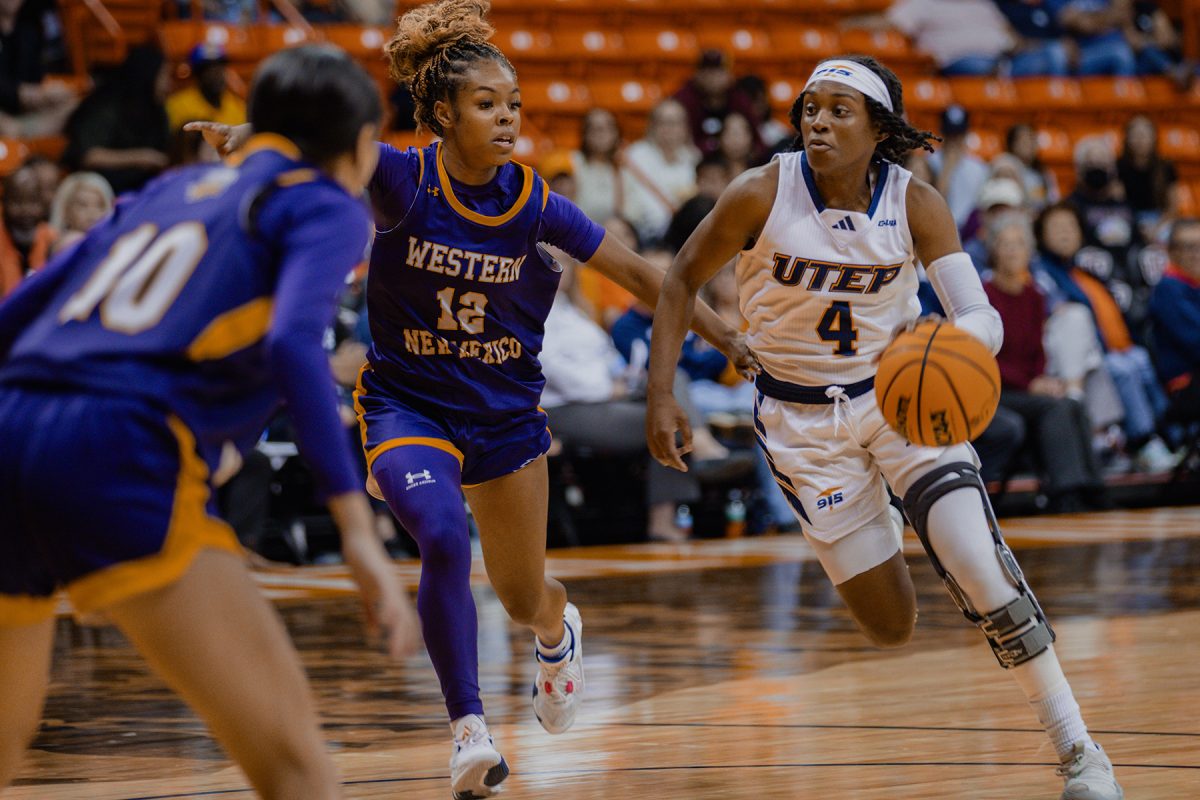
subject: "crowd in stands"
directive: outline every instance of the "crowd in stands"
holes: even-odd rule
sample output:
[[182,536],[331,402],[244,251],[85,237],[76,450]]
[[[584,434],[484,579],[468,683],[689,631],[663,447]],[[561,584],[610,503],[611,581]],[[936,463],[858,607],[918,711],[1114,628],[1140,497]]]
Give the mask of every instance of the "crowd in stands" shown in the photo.
[[[1166,471],[1177,465],[1200,414],[1200,222],[1181,215],[1177,169],[1159,154],[1156,122],[1145,116],[1129,117],[1118,144],[1104,135],[1080,140],[1074,153],[1074,184],[1064,186],[1041,164],[1036,130],[1026,123],[1008,128],[1003,152],[986,162],[971,149],[972,113],[954,105],[941,114],[941,144],[933,154],[913,153],[904,165],[943,193],[1007,334],[999,359],[1003,383],[1000,411],[977,442],[987,480],[1001,482],[1021,471],[1035,474],[1051,508],[1066,511],[1107,506],[1104,476],[1122,470]],[[218,159],[199,135],[180,130],[188,120],[245,121],[245,102],[230,89],[222,47],[201,43],[190,53],[182,83],[155,46],[132,47],[124,63],[91,86],[55,82],[49,71],[64,65],[61,30],[51,0],[0,0],[0,136],[27,138],[61,133],[68,142],[59,162],[35,155],[4,177],[0,234],[0,298],[78,238],[128,193],[170,166]],[[556,253],[564,268],[561,290],[546,327],[544,404],[556,437],[556,459],[613,458],[645,477],[645,525],[650,538],[679,542],[689,533],[677,509],[700,500],[705,484],[737,485],[758,503],[757,528],[794,529],[797,524],[765,461],[736,434],[749,424],[755,390],[729,370],[722,355],[692,335],[685,346],[676,391],[698,434],[691,473],[664,469],[650,458],[644,442],[644,382],[652,313],[619,288]],[[692,76],[653,108],[642,136],[621,128],[621,117],[601,104],[582,117],[578,149],[544,153],[536,165],[551,187],[648,259],[665,268],[732,179],[793,145],[793,130],[772,113],[765,80],[736,74],[725,53],[705,50]],[[931,55],[944,75],[1169,75],[1183,86],[1195,78],[1195,65],[1181,56],[1178,34],[1154,3],[1113,0],[898,0],[883,14],[846,20],[846,26],[900,30]],[[330,355],[344,398],[347,436],[356,436],[350,394],[369,339],[360,274],[348,287]],[[314,23],[332,20],[387,24],[392,0],[330,0],[294,4]],[[242,486],[223,492],[262,529],[262,489],[271,465],[259,459],[247,463]],[[257,0],[180,0],[177,15],[236,22],[258,13]],[[742,323],[731,265],[708,286],[706,300],[731,322]],[[940,311],[929,284],[922,285],[925,310]],[[390,536],[391,520],[380,508],[381,535]]]

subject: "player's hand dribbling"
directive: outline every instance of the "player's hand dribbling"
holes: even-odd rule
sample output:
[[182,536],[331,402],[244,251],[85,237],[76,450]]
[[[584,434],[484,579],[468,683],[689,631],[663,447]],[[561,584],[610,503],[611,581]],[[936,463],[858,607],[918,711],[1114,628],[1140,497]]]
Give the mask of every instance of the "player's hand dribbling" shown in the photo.
[[876,353],[872,360],[872,364],[878,364],[881,357],[895,339],[903,333],[911,332],[920,325],[926,323],[948,323],[948,320],[940,314],[932,313],[914,319],[897,326],[892,332],[888,340],[888,344]]
[[252,130],[249,124],[234,126],[220,123],[204,121],[187,122],[182,130],[201,133],[205,141],[221,156],[228,156],[242,147],[252,134]]
[[[660,394],[652,390],[647,400],[646,424],[647,428],[647,441],[652,456],[663,465],[684,472],[689,471],[682,459],[682,456],[692,451],[692,433],[687,415],[668,391]],[[683,445],[678,445],[676,439],[677,431]]]

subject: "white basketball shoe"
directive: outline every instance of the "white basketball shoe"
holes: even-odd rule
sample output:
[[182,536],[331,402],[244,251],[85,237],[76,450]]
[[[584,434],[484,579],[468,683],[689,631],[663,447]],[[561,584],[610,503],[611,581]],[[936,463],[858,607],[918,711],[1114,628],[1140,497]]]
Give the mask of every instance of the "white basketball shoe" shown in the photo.
[[509,768],[501,754],[496,749],[483,718],[473,714],[456,720],[453,724],[454,742],[450,764],[453,800],[478,800],[492,796],[499,791],[499,786],[509,774]]
[[1060,800],[1123,800],[1124,792],[1116,780],[1111,762],[1099,744],[1082,741],[1075,743],[1072,753],[1057,769],[1057,773],[1064,778],[1065,786]]
[[577,607],[568,602],[564,610],[564,623],[568,644],[566,651],[555,659],[549,659],[535,646],[535,655],[540,668],[532,691],[535,715],[545,730],[553,734],[563,733],[571,727],[575,719],[584,686],[584,671],[582,661],[582,622]]

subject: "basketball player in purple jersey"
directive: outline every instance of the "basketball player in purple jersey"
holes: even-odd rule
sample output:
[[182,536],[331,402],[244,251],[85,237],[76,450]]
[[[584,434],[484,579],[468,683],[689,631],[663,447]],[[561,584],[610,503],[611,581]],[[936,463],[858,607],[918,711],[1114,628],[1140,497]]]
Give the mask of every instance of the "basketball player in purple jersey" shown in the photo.
[[[537,357],[561,270],[538,243],[553,244],[653,305],[663,275],[585,217],[571,202],[553,193],[531,168],[511,161],[520,126],[520,92],[514,67],[488,39],[494,31],[484,18],[489,4],[472,0],[447,0],[408,11],[387,47],[393,77],[412,89],[418,124],[442,138],[432,146],[403,152],[380,144],[380,161],[369,187],[377,228],[368,281],[368,311],[373,343],[355,393],[372,488],[376,488],[419,545],[423,565],[417,604],[427,645],[442,686],[453,731],[452,790],[458,800],[489,796],[509,772],[485,725],[477,677],[477,620],[469,583],[471,560],[468,527],[460,492],[464,489],[479,529],[484,561],[492,585],[512,619],[535,631],[538,674],[533,690],[534,711],[547,732],[562,733],[573,724],[583,687],[581,622],[562,585],[544,572],[548,487],[545,454],[551,443],[546,414],[537,407],[544,381]],[[702,306],[695,329],[744,370],[754,367],[741,335]],[[197,122],[221,152],[235,148],[246,131]]]
[[65,589],[78,612],[105,612],[161,675],[200,715],[261,796],[270,800],[331,800],[342,796],[336,770],[324,747],[304,673],[280,619],[255,587],[232,529],[214,516],[211,488],[225,449],[251,446],[282,399],[287,401],[300,444],[342,535],[342,548],[369,612],[386,631],[389,648],[397,657],[419,643],[416,617],[374,532],[373,518],[342,433],[323,338],[345,277],[362,259],[370,236],[370,218],[359,198],[375,164],[381,101],[372,79],[342,51],[328,46],[307,46],[275,54],[259,68],[251,89],[247,113],[260,132],[237,164],[193,166],[166,174],[143,189],[0,304],[0,791],[10,780],[37,725],[48,682],[58,589]]
[[917,319],[915,260],[921,260],[952,322],[998,352],[1004,332],[968,256],[963,253],[952,216],[938,192],[897,165],[912,148],[928,149],[932,135],[915,130],[903,118],[902,85],[893,73],[870,57],[850,56],[820,63],[790,112],[802,148],[737,177],[682,249],[666,278],[654,322],[647,422],[651,450],[661,462],[682,469],[675,444],[677,431],[688,441],[687,420],[670,395],[674,370],[698,288],[735,256],[742,311],[749,321],[748,341],[761,362],[755,416],[759,442],[810,543],[864,633],[879,646],[896,647],[909,640],[916,620],[916,595],[900,548],[902,527],[883,480],[904,498],[904,507],[933,564],[967,618],[982,628],[999,661],[1020,684],[1057,750],[1065,783],[1061,800],[1120,800],[1122,794],[1107,756],[1091,739],[1053,648],[1054,634],[999,531],[969,444],[940,448],[911,446],[887,426],[874,400],[875,362],[895,331]]

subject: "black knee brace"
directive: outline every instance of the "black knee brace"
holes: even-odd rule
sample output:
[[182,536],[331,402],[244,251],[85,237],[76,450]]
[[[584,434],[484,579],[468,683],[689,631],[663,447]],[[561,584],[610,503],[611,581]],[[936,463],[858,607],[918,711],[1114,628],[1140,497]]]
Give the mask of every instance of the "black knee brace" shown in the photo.
[[[958,462],[939,466],[913,484],[903,500],[907,515],[935,569],[946,585],[955,602],[967,618],[984,632],[1001,666],[1010,669],[1032,659],[1048,648],[1056,636],[1028,585],[1011,551],[1004,541],[978,470],[971,463]],[[997,557],[1005,574],[1018,590],[1019,597],[1004,607],[987,613],[979,612],[954,579],[943,566],[933,549],[927,531],[928,515],[934,503],[949,493],[964,488],[975,488],[980,494],[987,522],[995,544]]]

